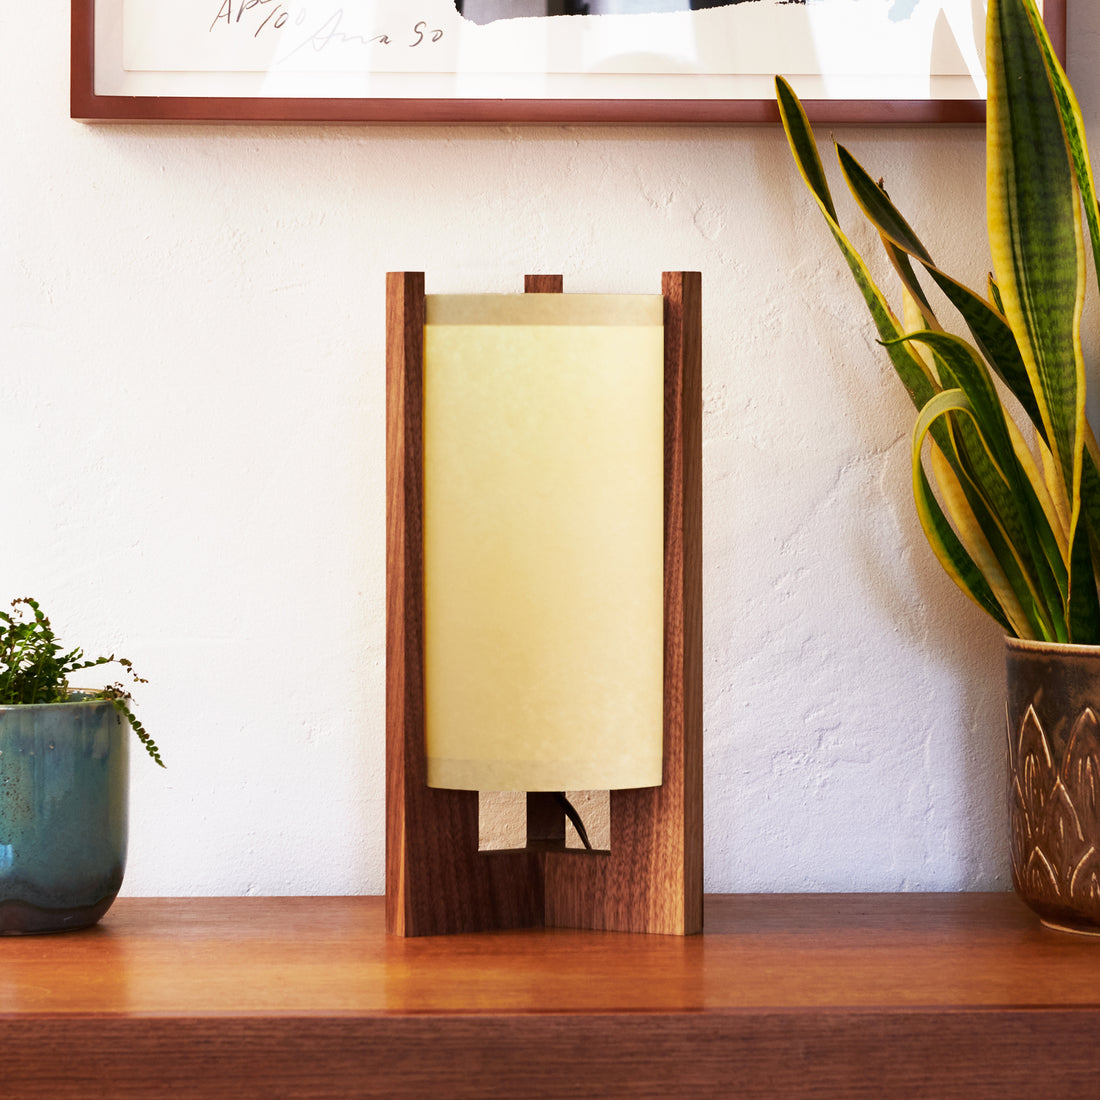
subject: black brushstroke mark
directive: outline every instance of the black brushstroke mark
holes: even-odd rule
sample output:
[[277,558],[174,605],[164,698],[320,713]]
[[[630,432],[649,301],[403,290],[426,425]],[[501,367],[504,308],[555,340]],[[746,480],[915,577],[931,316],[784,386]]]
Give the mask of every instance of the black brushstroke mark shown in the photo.
[[[645,14],[668,13],[687,10],[696,11],[733,6],[743,3],[757,3],[763,0],[690,0],[686,7],[684,0],[631,0],[627,7],[615,14]],[[597,14],[591,11],[592,4],[587,0],[545,0],[545,12],[535,13],[534,17],[548,17]],[[524,17],[532,17],[530,12],[510,14],[505,11],[500,14],[487,15],[479,13],[476,9],[480,5],[475,5],[475,10],[469,17],[476,23],[485,24],[505,19]],[[458,14],[465,17],[465,0],[453,0]],[[777,0],[777,2],[805,4],[806,0]]]

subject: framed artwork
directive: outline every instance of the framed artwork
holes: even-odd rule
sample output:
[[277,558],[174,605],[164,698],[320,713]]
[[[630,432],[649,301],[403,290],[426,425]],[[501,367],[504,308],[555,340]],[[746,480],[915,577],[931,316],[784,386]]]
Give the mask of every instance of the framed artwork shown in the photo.
[[[789,79],[815,121],[864,123],[981,121],[984,113],[984,5],[982,0],[72,0],[71,115],[86,120],[298,121],[422,123],[765,123],[777,121],[772,79],[778,72]],[[1058,49],[1064,49],[1066,0],[1045,0],[1044,15]]]

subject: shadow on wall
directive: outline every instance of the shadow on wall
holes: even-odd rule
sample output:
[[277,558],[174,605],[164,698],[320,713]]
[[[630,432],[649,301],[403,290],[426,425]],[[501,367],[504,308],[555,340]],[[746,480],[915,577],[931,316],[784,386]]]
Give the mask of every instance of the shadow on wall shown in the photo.
[[[502,19],[571,15],[644,14],[702,10],[730,6],[741,3],[759,3],[763,0],[454,0],[459,14],[477,24],[483,24]],[[804,3],[806,0],[776,0],[785,3]]]

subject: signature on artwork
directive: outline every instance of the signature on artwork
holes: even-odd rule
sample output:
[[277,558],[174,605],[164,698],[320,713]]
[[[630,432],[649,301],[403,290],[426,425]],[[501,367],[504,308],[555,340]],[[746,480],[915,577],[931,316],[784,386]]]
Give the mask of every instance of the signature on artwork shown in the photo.
[[217,12],[208,29],[209,33],[233,31],[258,39],[284,30],[295,31],[290,50],[282,57],[284,61],[305,49],[319,54],[333,46],[352,46],[357,47],[390,46],[413,48],[440,42],[445,34],[441,28],[432,28],[425,19],[413,20],[401,27],[374,34],[366,34],[344,27],[344,9],[323,6],[318,14],[318,5],[311,6],[304,4],[295,4],[287,0],[221,0]]

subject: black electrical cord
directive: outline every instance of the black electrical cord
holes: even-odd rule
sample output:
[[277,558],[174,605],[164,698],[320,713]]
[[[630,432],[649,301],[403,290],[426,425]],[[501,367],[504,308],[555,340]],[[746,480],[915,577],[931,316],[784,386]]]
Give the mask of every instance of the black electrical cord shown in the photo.
[[576,830],[585,850],[592,851],[593,849],[579,813],[566,796],[564,792],[553,792],[555,798]]

